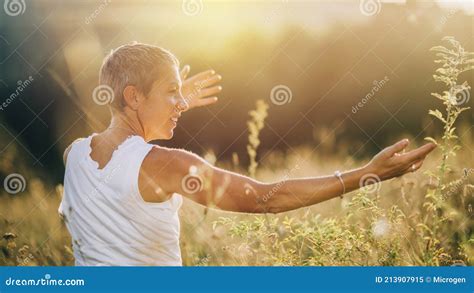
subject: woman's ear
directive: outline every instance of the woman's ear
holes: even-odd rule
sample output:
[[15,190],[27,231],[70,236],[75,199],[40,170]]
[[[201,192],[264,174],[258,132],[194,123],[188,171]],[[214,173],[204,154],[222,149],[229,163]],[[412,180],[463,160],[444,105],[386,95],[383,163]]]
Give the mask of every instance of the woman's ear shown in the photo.
[[138,91],[136,87],[131,85],[129,85],[125,87],[123,91],[123,95],[124,101],[126,105],[127,106],[136,111],[138,108],[140,100],[140,96]]

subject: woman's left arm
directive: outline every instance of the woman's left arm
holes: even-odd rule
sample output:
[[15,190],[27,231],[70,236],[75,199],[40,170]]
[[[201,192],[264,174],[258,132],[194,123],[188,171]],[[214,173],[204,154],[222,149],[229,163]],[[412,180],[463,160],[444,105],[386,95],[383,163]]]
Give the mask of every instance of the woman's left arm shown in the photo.
[[[403,154],[399,154],[408,144],[408,140],[403,140],[383,150],[378,154],[364,167],[342,173],[343,185],[336,176],[313,177],[290,179],[272,183],[264,183],[242,175],[213,166],[198,156],[183,150],[154,147],[145,159],[142,167],[150,182],[167,194],[178,193],[200,204],[229,211],[252,213],[279,213],[315,204],[338,196],[345,192],[351,191],[360,187],[361,179],[368,174],[375,176],[381,180],[385,180],[415,171],[420,168],[427,154],[435,148],[434,144],[429,143],[419,148]],[[369,184],[374,182],[368,181],[361,184]]]

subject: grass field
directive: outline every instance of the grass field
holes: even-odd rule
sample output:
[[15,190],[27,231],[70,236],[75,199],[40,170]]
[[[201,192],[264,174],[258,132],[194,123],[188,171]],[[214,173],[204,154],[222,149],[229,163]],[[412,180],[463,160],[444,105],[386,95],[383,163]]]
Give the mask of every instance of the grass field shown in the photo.
[[[390,266],[427,265],[474,265],[473,167],[474,163],[472,125],[454,127],[463,108],[449,100],[459,92],[469,89],[467,85],[459,86],[449,63],[444,70],[438,70],[436,79],[447,83],[448,91],[435,96],[443,101],[445,109],[430,111],[434,119],[442,121],[443,136],[436,142],[440,147],[428,158],[420,171],[379,184],[371,185],[346,195],[344,199],[333,199],[314,206],[276,215],[256,215],[229,213],[205,208],[186,200],[181,210],[181,246],[184,265],[353,265],[358,266],[385,265]],[[0,265],[22,266],[43,265],[74,265],[69,235],[57,212],[62,193],[62,185],[52,186],[38,179],[36,174],[21,159],[22,155],[10,146],[0,158],[0,170],[6,174],[18,172],[28,179],[26,191],[16,194],[0,193],[0,232],[4,236],[0,243]],[[203,154],[205,158],[219,166],[252,175],[265,182],[290,178],[332,174],[334,170],[357,168],[368,161],[356,161],[345,144],[334,144],[333,133],[328,132],[322,144],[301,146],[287,153],[276,152],[266,153],[257,163],[258,135],[264,125],[267,108],[260,102],[249,122],[249,154],[252,162],[248,170],[235,159],[231,162],[215,161],[212,154]],[[438,46],[438,57],[450,58],[451,51]],[[472,58],[472,54],[455,48],[451,52],[466,54]],[[411,147],[423,142],[414,140]],[[453,67],[464,64],[458,61]]]
[[[435,169],[441,159],[439,152],[434,154],[419,172],[382,183],[379,188],[368,188],[353,192],[345,196],[344,200],[334,199],[315,206],[277,215],[245,215],[208,209],[186,200],[180,212],[182,227],[181,247],[184,265],[432,265],[473,264],[474,248],[473,230],[474,222],[472,209],[474,189],[472,182],[472,169],[462,170],[474,164],[472,153],[468,148],[463,148],[453,160],[454,169],[448,174],[451,181],[460,179],[443,206],[438,229],[423,204],[429,201],[425,196],[435,185],[423,171]],[[73,265],[70,239],[66,227],[59,219],[57,211],[62,192],[62,186],[46,186],[41,180],[31,179],[25,192],[20,195],[4,194],[0,200],[1,231],[4,235],[1,244],[0,265]],[[330,174],[333,170],[353,167],[360,165],[341,150],[332,157],[319,156],[317,152],[312,153],[311,159],[299,164],[299,168],[291,172],[290,177]],[[280,153],[271,153],[259,166],[256,176],[262,180],[269,181],[281,179],[288,173],[288,166],[292,166],[302,156],[311,154],[311,147],[301,147],[296,150],[298,155],[285,156]],[[474,138],[467,127],[461,143],[472,147]],[[222,166],[231,167],[230,163],[222,162]]]

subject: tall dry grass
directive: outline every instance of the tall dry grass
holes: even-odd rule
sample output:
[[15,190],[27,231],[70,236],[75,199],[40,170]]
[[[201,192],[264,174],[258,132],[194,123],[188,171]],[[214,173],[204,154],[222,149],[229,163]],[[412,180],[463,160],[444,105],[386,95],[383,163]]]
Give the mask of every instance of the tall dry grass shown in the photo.
[[[471,58],[466,58],[463,62],[453,63],[449,59],[438,73],[448,78],[448,90],[438,96],[443,102],[445,115],[439,109],[429,112],[443,123],[443,138],[434,141],[441,146],[425,163],[422,171],[382,183],[380,188],[364,188],[347,195],[343,200],[335,199],[313,206],[277,215],[256,215],[231,213],[205,208],[186,200],[180,212],[182,226],[181,243],[184,265],[355,265],[359,266],[376,265],[402,266],[409,265],[474,265],[473,164],[472,148],[474,139],[470,126],[455,126],[456,119],[461,112],[459,105],[450,102],[459,89],[455,68]],[[7,174],[20,171],[27,180],[27,191],[16,195],[0,193],[0,232],[3,237],[0,242],[0,265],[73,265],[73,259],[69,235],[57,212],[62,192],[62,185],[52,186],[37,178],[36,174],[21,160],[22,156],[15,147],[9,147],[0,160],[0,170]],[[262,181],[276,181],[285,177],[318,176],[332,173],[337,169],[352,168],[363,164],[346,152],[347,146],[335,144],[330,131],[324,131],[324,149],[332,152],[317,153],[311,145],[300,147],[289,153],[275,151],[268,154],[257,164],[258,137],[268,110],[264,103],[258,103],[256,110],[251,112],[249,153],[251,160],[250,173]],[[451,51],[458,57],[466,53],[455,40],[447,39],[453,48],[436,47],[442,58],[452,58]],[[235,155],[231,162],[215,162],[220,166],[245,173],[245,169]],[[207,157],[216,157],[207,153]]]

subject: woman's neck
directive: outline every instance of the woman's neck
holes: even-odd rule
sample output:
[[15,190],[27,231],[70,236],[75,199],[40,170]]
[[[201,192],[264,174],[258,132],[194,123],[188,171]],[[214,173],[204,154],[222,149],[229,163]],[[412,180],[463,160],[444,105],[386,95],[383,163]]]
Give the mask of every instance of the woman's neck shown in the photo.
[[112,114],[112,118],[109,127],[106,129],[113,133],[119,132],[120,133],[125,133],[129,135],[137,135],[142,137],[146,139],[145,135],[144,130],[139,120],[136,116],[131,118],[131,115],[128,115],[124,112],[120,112],[116,111]]

